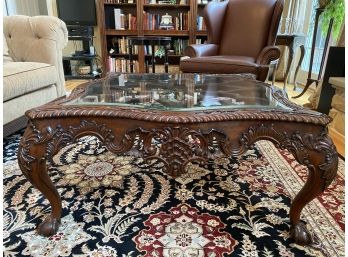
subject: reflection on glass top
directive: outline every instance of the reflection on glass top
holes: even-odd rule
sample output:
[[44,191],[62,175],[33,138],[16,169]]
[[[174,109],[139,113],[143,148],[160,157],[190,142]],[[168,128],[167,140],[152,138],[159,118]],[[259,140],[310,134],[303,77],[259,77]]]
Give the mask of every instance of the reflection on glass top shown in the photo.
[[122,106],[137,108],[179,111],[208,110],[213,109],[284,109],[289,110],[290,108],[285,106],[276,100],[272,95],[272,89],[263,83],[244,78],[240,75],[202,74],[126,74],[114,73],[109,75],[106,79],[92,82],[88,85],[83,95],[64,104],[71,105],[90,105],[101,106],[105,105]]

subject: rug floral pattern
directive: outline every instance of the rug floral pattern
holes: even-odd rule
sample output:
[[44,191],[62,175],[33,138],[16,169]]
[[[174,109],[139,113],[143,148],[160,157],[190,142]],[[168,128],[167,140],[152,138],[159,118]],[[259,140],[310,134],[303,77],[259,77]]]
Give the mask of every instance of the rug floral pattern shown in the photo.
[[[35,230],[36,226],[50,211],[48,202],[24,177],[19,170],[15,157],[19,136],[14,136],[4,141],[4,256],[67,256],[86,257],[119,256],[123,257],[146,256],[180,256],[184,257],[203,256],[258,256],[262,257],[281,256],[344,256],[344,174],[341,172],[329,190],[306,207],[303,217],[316,240],[311,246],[304,247],[294,244],[289,235],[289,220],[288,215],[291,199],[302,186],[307,176],[306,169],[297,163],[287,151],[278,151],[269,142],[263,142],[240,158],[220,158],[201,166],[194,164],[187,165],[187,174],[175,179],[162,172],[163,164],[158,162],[146,163],[142,158],[109,153],[95,137],[86,137],[73,144],[64,147],[53,159],[49,166],[49,172],[62,198],[63,210],[62,224],[57,234],[48,238],[37,235]],[[340,170],[344,171],[343,162],[340,162]]]

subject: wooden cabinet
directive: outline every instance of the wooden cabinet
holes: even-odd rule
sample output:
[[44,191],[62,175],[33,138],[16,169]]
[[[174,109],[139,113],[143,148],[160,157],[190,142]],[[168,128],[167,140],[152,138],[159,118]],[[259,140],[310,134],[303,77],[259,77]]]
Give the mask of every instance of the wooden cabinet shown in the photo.
[[[183,54],[183,51],[186,45],[197,43],[196,39],[202,39],[199,42],[203,43],[206,36],[206,30],[197,30],[197,26],[198,16],[202,16],[203,9],[205,5],[201,3],[201,0],[177,0],[175,4],[168,4],[172,1],[150,0],[98,0],[98,7],[101,38],[102,55],[104,71],[118,71],[129,72],[129,52],[127,38],[129,36],[167,36],[172,38],[171,49],[169,52],[169,66],[178,65]],[[151,56],[150,49],[146,47],[136,46],[133,49],[133,57],[137,62],[135,67],[137,72],[144,72],[146,63],[150,60]],[[163,15],[171,15],[174,29],[164,29],[159,26]],[[164,62],[164,58],[156,58],[156,63],[160,64]],[[121,15],[121,19],[117,18]],[[115,17],[117,20],[115,25]],[[121,23],[121,28],[118,24]]]

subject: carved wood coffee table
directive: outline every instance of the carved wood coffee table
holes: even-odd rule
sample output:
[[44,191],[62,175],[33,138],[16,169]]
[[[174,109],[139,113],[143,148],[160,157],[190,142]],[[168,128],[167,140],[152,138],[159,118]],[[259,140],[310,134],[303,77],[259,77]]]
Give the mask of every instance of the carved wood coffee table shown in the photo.
[[45,237],[56,233],[60,224],[62,207],[60,196],[47,173],[46,162],[64,146],[75,141],[80,137],[87,135],[95,135],[103,142],[108,150],[114,153],[141,153],[146,160],[157,159],[163,162],[167,173],[175,177],[183,173],[188,162],[202,162],[218,156],[239,156],[259,140],[269,140],[282,149],[288,149],[294,156],[298,162],[308,167],[309,175],[305,185],[293,200],[290,209],[291,235],[297,244],[307,244],[311,242],[311,237],[300,217],[303,207],[320,194],[333,180],[337,172],[338,160],[336,149],[328,135],[326,126],[331,120],[327,115],[307,110],[293,104],[283,97],[282,91],[277,90],[264,83],[248,79],[240,75],[156,74],[111,74],[104,79],[87,83],[76,88],[69,97],[62,97],[50,103],[25,112],[30,121],[19,146],[18,159],[21,170],[26,177],[49,201],[52,209],[50,214],[38,227],[38,232]]

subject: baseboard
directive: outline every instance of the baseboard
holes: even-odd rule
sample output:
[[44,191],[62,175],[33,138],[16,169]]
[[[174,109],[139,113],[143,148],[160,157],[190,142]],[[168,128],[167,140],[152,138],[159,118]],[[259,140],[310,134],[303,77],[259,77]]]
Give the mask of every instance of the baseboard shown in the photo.
[[4,137],[8,136],[21,129],[26,127],[28,120],[29,119],[25,116],[22,116],[8,123],[3,125],[3,137]]
[[337,149],[337,152],[343,157],[345,157],[345,136],[338,132],[334,128],[330,128],[329,126],[329,135],[333,141]]

